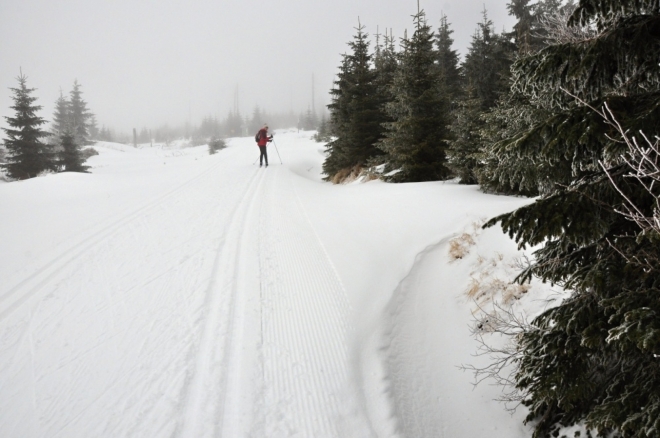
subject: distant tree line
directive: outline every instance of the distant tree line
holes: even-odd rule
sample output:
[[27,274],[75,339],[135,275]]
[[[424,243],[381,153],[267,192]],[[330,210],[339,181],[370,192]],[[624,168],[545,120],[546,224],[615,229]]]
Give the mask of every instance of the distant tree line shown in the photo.
[[462,63],[453,48],[448,17],[441,17],[439,29],[433,32],[422,10],[414,16],[412,36],[405,35],[397,49],[392,35],[377,35],[374,51],[361,24],[342,59],[331,94],[329,136],[323,169],[327,180],[340,183],[345,176],[365,171],[392,183],[456,179],[463,184],[478,183],[485,192],[539,197],[534,203],[496,218],[486,225],[500,224],[522,247],[541,245],[517,280],[521,282],[536,278],[562,286],[572,294],[558,306],[543,312],[515,337],[514,385],[520,401],[530,410],[526,420],[535,426],[534,437],[559,436],[560,427],[582,424],[599,436],[660,437],[660,292],[660,147],[660,3],[656,0],[579,0],[577,4],[555,0],[511,0],[506,7],[517,21],[511,32],[496,33],[485,11]]
[[[296,128],[306,130],[317,130],[321,124],[326,118],[325,114],[319,119],[318,115],[311,109],[299,114],[292,111],[278,113],[265,111],[256,105],[251,114],[243,115],[240,111],[232,110],[223,118],[211,115],[204,117],[198,125],[192,126],[188,125],[178,126],[162,125],[154,129],[141,128],[137,135],[137,142],[142,144],[154,141],[158,143],[165,143],[178,138],[188,138],[196,145],[206,144],[213,139],[219,139],[231,137],[252,136],[266,123],[273,129],[282,128]],[[103,128],[98,139],[111,141],[123,138],[111,132],[104,134]]]
[[84,165],[86,157],[82,150],[83,147],[91,144],[90,138],[99,133],[94,116],[89,110],[83,97],[79,82],[74,81],[73,87],[67,99],[61,92],[56,102],[53,118],[49,132],[40,128],[47,122],[36,114],[42,107],[35,104],[37,98],[31,95],[36,90],[27,86],[27,76],[22,73],[17,77],[18,87],[12,88],[14,104],[11,108],[15,111],[15,117],[5,117],[9,128],[2,128],[6,136],[4,140],[4,161],[0,166],[9,178],[21,180],[34,177],[46,171],[57,172],[67,171],[86,172],[89,167]]
[[37,98],[32,95],[35,89],[27,87],[27,77],[22,72],[17,79],[18,87],[11,89],[15,117],[5,117],[10,128],[3,128],[6,136],[0,146],[0,167],[9,179],[24,179],[34,177],[44,172],[70,171],[85,172],[90,168],[83,163],[92,151],[83,149],[96,141],[118,142],[127,144],[135,142],[140,144],[153,143],[166,143],[179,138],[189,138],[195,146],[205,144],[228,137],[251,136],[267,122],[271,128],[284,127],[295,127],[306,130],[317,130],[321,123],[325,123],[325,114],[320,121],[313,108],[298,114],[292,111],[280,113],[269,113],[256,106],[251,116],[243,116],[238,110],[230,111],[223,120],[213,116],[206,116],[197,127],[187,124],[180,126],[162,125],[154,129],[141,128],[134,136],[117,132],[105,126],[99,128],[95,116],[88,108],[87,103],[83,98],[80,84],[76,80],[68,97],[61,92],[55,104],[55,109],[48,130],[42,128],[48,122],[37,114],[43,108],[35,103]]

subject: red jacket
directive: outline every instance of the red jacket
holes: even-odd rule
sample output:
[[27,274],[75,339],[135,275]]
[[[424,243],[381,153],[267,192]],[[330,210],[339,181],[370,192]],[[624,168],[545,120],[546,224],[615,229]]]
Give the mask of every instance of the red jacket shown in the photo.
[[270,139],[269,139],[267,130],[263,127],[258,133],[258,135],[259,141],[257,142],[258,146],[266,146]]

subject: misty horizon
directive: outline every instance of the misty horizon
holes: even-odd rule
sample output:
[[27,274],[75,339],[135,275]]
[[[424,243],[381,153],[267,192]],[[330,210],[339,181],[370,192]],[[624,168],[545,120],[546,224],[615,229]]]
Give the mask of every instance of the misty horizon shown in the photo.
[[[56,4],[41,0],[6,0],[0,4],[0,51],[0,116],[11,116],[11,90],[21,69],[28,79],[27,86],[35,89],[36,104],[43,107],[38,115],[50,122],[60,90],[66,97],[77,79],[90,110],[95,114],[98,126],[124,133],[163,126],[198,125],[206,117],[224,118],[237,107],[243,117],[250,117],[256,107],[269,114],[302,113],[311,108],[320,116],[330,101],[329,93],[339,66],[358,25],[358,18],[368,34],[373,50],[376,35],[390,28],[397,41],[412,27],[412,16],[417,10],[417,1],[307,2],[284,0],[264,4],[254,1],[230,1],[220,4],[208,1],[185,3],[181,0],[147,1],[86,2],[81,0],[65,0]],[[485,7],[498,32],[511,27],[513,19],[507,15],[506,1],[450,1],[419,3],[433,29],[438,29],[442,13],[446,14],[453,30],[454,49],[464,56]],[[1,117],[0,127],[6,127],[6,120]]]

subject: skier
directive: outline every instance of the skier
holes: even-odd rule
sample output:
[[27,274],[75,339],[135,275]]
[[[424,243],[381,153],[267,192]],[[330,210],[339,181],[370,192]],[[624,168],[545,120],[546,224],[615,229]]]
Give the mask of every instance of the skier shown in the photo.
[[267,144],[272,141],[273,136],[268,134],[268,125],[264,124],[263,128],[256,134],[255,139],[260,150],[260,168],[263,164],[263,160],[265,159],[265,166],[268,167]]

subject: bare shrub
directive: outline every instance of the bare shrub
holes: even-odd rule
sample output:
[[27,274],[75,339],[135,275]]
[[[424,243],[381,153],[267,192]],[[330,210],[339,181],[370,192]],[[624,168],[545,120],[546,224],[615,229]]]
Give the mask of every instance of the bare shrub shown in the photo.
[[[523,334],[530,330],[531,326],[524,316],[517,315],[509,308],[505,308],[497,304],[492,304],[492,309],[487,311],[483,307],[479,307],[479,311],[475,314],[471,330],[472,337],[478,342],[478,349],[473,355],[477,357],[488,357],[487,365],[477,366],[470,364],[462,364],[460,368],[474,373],[475,379],[474,384],[475,386],[486,380],[490,380],[503,389],[501,395],[497,400],[505,403],[507,410],[514,411],[525,398],[525,394],[516,389],[515,375],[518,369],[517,365],[523,356],[523,352],[518,341]],[[494,342],[493,335],[497,335],[498,342]]]
[[212,155],[223,149],[227,147],[226,143],[223,139],[219,139],[214,137],[208,142],[209,154]]
[[[621,139],[608,138],[613,141],[625,144],[627,148],[626,153],[607,163],[602,160],[598,162],[614,187],[624,199],[624,205],[623,210],[615,210],[620,214],[634,222],[645,232],[653,232],[660,235],[660,137],[656,136],[652,142],[643,131],[638,132],[642,140],[630,135],[620,124],[606,102],[601,111],[590,105],[583,100],[566,90],[562,89],[566,93],[601,116],[605,122],[616,130]],[[627,168],[627,172],[623,177],[635,179],[639,185],[653,198],[654,204],[651,217],[644,213],[641,208],[624,193],[613,178],[614,169],[620,164],[624,164]]]
[[645,213],[624,193],[613,179],[611,170],[600,160],[600,164],[615,188],[625,200],[624,207],[619,213],[635,223],[645,232],[654,232],[660,234],[660,139],[656,136],[653,142],[640,130],[640,139],[634,136],[630,136],[623,128],[615,118],[609,107],[605,104],[603,110],[598,112],[606,121],[610,125],[616,129],[628,149],[626,154],[621,157],[628,170],[624,177],[634,179],[655,200],[651,216]]

